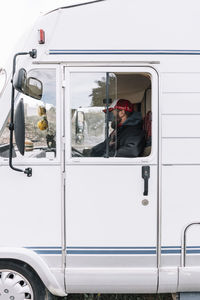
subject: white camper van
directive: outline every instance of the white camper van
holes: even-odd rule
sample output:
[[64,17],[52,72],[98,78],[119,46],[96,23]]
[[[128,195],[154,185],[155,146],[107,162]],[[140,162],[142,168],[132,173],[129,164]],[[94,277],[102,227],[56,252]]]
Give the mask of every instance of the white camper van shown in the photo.
[[[200,185],[199,180],[200,164],[200,47],[198,35],[199,19],[199,4],[195,1],[160,1],[155,8],[152,1],[106,0],[59,8],[41,17],[14,53],[13,68],[7,70],[6,82],[0,100],[0,299],[47,299],[48,295],[64,297],[72,293],[180,293],[180,299],[200,299]],[[113,125],[114,112],[110,112],[110,108],[117,99],[129,100],[133,109],[127,119],[138,118],[144,138],[141,150],[135,155],[118,154],[120,142],[116,137],[119,124]],[[106,153],[93,155],[92,151],[99,144],[104,145]],[[115,151],[110,154],[109,147],[114,131],[115,137]],[[175,6],[181,3],[180,10]]]

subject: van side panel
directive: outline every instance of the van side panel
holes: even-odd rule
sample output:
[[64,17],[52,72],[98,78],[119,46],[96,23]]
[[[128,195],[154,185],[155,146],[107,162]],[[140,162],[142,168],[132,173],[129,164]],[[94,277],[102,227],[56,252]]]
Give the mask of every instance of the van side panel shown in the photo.
[[[199,208],[199,183],[200,161],[200,100],[200,73],[196,72],[186,72],[180,72],[162,73],[161,95],[162,103],[162,185],[162,220],[161,224],[162,238],[162,253],[161,266],[180,266],[181,262],[181,239],[184,228],[190,223],[200,221]],[[186,266],[200,266],[200,226],[194,226],[188,231],[187,240],[187,245]]]

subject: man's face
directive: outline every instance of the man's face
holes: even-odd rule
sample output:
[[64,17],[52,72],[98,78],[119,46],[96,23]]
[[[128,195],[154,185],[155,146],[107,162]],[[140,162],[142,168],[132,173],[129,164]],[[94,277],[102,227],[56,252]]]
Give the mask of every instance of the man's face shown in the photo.
[[123,110],[116,110],[116,109],[112,111],[112,113],[114,117],[113,122],[112,120],[111,126],[114,130],[117,126],[118,125],[122,122],[122,119],[125,113],[125,111]]

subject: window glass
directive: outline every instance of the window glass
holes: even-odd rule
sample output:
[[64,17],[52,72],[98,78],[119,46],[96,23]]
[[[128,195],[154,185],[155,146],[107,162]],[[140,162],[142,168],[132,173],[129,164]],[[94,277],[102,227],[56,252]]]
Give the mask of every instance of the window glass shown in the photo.
[[[43,87],[43,95],[41,100],[37,100],[23,94],[19,94],[16,96],[15,107],[17,106],[18,101],[22,98],[24,103],[25,121],[25,157],[42,158],[49,158],[53,159],[56,155],[56,71],[53,69],[34,69],[29,72],[28,76],[34,77],[42,81]],[[10,118],[8,116],[1,134],[0,139],[0,156],[8,157],[9,133],[9,129],[8,129]],[[14,156],[21,156],[18,151],[16,145],[14,148]]]
[[70,86],[71,92],[71,132],[72,156],[85,157],[129,157],[133,158],[143,156],[147,156],[151,154],[152,124],[151,93],[151,75],[147,73],[125,73],[117,72],[115,73],[72,73]]
[[[72,152],[72,156],[78,156],[84,153],[83,156],[88,156],[91,148],[97,144],[103,142],[105,139],[106,130],[105,132],[105,113],[102,111],[105,109],[106,89],[106,73],[72,73],[71,76],[71,134]],[[117,83],[116,78],[114,74],[110,74],[109,81],[109,97],[114,99],[116,97]]]

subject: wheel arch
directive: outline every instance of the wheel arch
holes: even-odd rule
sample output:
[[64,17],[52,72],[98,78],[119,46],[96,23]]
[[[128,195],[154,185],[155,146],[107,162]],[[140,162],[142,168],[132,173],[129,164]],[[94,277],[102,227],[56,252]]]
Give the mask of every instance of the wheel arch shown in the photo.
[[[59,283],[54,275],[44,260],[36,253],[32,250],[23,248],[0,248],[0,261],[11,261],[16,263],[19,265],[26,267],[30,270],[34,272],[40,279],[44,285],[53,295],[60,296],[66,296],[66,294],[63,288]],[[63,282],[64,280],[64,271],[63,273]]]

